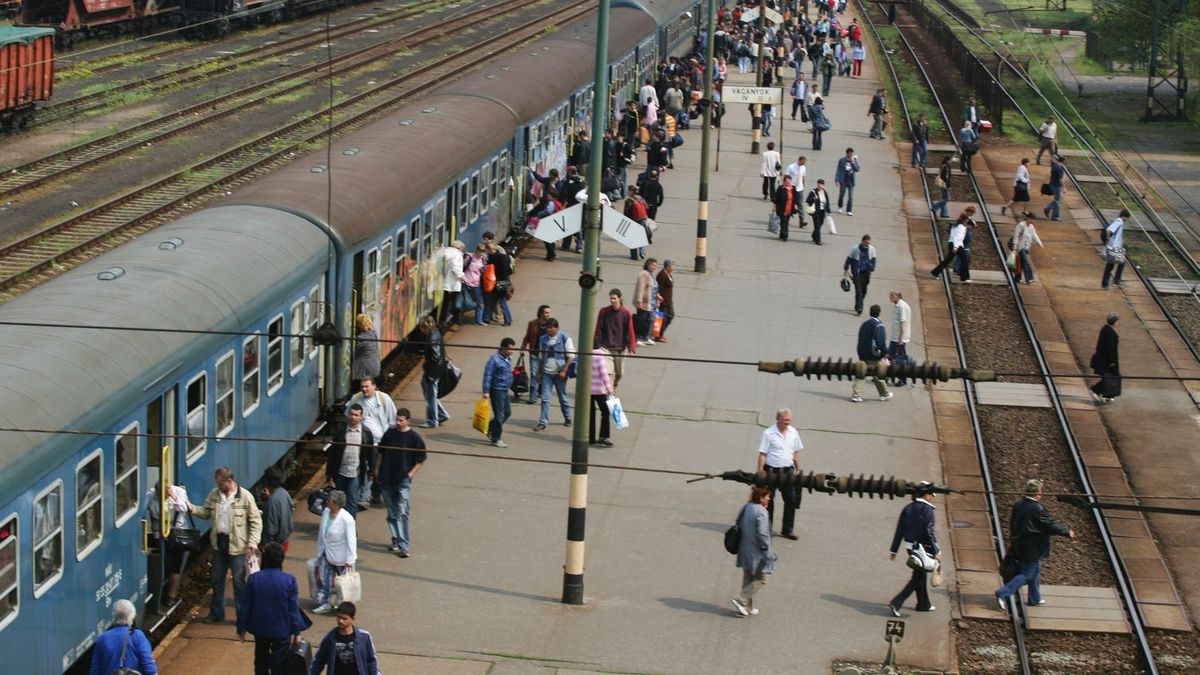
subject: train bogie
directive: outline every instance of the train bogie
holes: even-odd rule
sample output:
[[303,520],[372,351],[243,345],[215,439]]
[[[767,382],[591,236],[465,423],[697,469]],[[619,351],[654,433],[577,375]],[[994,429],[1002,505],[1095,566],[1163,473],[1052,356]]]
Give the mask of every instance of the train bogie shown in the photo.
[[55,60],[54,55],[54,31],[50,29],[23,27],[0,27],[0,125],[8,131],[23,128],[32,118],[38,107],[50,98],[53,92]]

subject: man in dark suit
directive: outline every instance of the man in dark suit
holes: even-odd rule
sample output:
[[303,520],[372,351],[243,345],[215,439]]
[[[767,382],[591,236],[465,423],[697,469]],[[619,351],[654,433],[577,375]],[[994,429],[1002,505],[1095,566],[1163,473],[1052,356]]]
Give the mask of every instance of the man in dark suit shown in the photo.
[[1077,536],[1073,530],[1053,519],[1041,503],[1043,484],[1041,480],[1029,479],[1025,486],[1025,496],[1014,504],[1010,524],[1011,547],[1020,562],[1020,571],[995,593],[1000,608],[1006,611],[1008,600],[1025,584],[1029,584],[1028,605],[1046,604],[1040,595],[1041,561],[1050,554],[1050,535],[1055,534],[1073,539]]
[[294,576],[281,570],[285,554],[281,545],[275,542],[269,542],[262,547],[262,570],[249,577],[243,595],[242,603],[237,612],[237,631],[240,640],[245,642],[247,632],[255,636],[255,675],[282,675],[282,665],[289,646],[300,641],[300,634],[313,624],[299,607],[298,585]]
[[[934,525],[933,485],[925,480],[916,485],[913,494],[913,501],[901,511],[890,548],[889,560],[894,560],[901,542],[905,542],[908,553],[918,546],[936,559],[941,556]],[[913,569],[909,582],[889,603],[889,610],[893,616],[900,617],[900,607],[914,591],[917,595],[917,611],[923,612],[932,611],[936,608],[930,602],[927,585],[927,571],[921,568]]]
[[[335,432],[332,446],[327,454],[326,476],[337,488],[349,495],[358,495],[359,477],[368,473],[371,467],[375,466],[376,440],[369,429],[363,423],[363,410],[360,404],[354,403],[346,411],[347,422],[342,424]],[[357,511],[354,498],[350,497],[346,508],[352,517],[356,517]]]

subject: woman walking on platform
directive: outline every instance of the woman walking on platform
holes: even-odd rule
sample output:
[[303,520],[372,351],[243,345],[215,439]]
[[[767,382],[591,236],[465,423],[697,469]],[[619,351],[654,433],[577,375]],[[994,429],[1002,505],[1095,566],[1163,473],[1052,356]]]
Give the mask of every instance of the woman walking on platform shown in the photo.
[[776,214],[779,218],[780,223],[779,230],[779,240],[784,241],[788,240],[790,220],[796,208],[794,187],[791,182],[791,177],[785,175],[782,183],[775,192],[773,201]]
[[812,125],[813,143],[812,150],[817,151],[822,150],[822,134],[831,128],[831,123],[825,113],[822,97],[816,96],[810,112],[810,116]]
[[1110,403],[1121,394],[1121,378],[1119,368],[1119,336],[1115,329],[1115,325],[1119,319],[1117,312],[1110,312],[1107,316],[1105,325],[1100,331],[1095,352],[1091,358],[1090,367],[1102,379],[1091,387],[1092,396],[1099,402]]
[[1001,214],[1004,215],[1009,208],[1015,208],[1015,204],[1019,203],[1026,204],[1030,201],[1029,186],[1031,180],[1028,165],[1030,161],[1028,157],[1022,158],[1020,166],[1018,167],[1014,181],[1014,191],[1013,196],[1007,203],[1002,206]]
[[951,199],[950,182],[952,176],[951,155],[945,155],[942,160],[938,171],[938,175],[935,181],[936,188],[940,190],[941,197],[938,201],[931,203],[931,209],[938,218],[949,218],[949,209],[948,205]]
[[748,501],[742,508],[737,519],[740,536],[736,564],[743,572],[741,593],[730,599],[739,616],[757,615],[759,611],[753,604],[753,597],[766,584],[766,576],[772,573],[777,558],[772,549],[770,523],[766,507],[771,499],[772,488],[764,486],[753,486]]
[[1015,279],[1018,283],[1023,272],[1027,284],[1033,284],[1034,272],[1031,262],[1031,246],[1035,243],[1040,247],[1045,247],[1037,233],[1033,215],[1029,213],[1025,213],[1022,220],[1018,223],[1010,244],[1014,254],[1014,266],[1012,272]]

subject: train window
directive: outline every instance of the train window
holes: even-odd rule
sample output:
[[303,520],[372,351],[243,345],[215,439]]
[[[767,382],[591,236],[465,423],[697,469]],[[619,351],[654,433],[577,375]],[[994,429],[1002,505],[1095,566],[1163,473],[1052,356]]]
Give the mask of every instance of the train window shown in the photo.
[[243,343],[242,371],[243,417],[249,416],[258,406],[260,398],[260,336],[257,334],[246,339]]
[[501,180],[503,181],[507,181],[509,177],[509,158],[508,151],[504,150],[501,154],[500,160]]
[[440,241],[440,245],[448,245],[449,241],[449,229],[447,226],[449,216],[447,215],[446,199],[442,197],[437,200],[434,211],[436,220],[436,226],[439,233]]
[[305,329],[305,320],[304,311],[305,299],[301,299],[291,306],[291,334],[289,338],[289,355],[290,371],[293,376],[299,372],[304,363],[304,351],[303,336]]
[[459,185],[458,206],[458,221],[457,225],[459,230],[465,229],[470,222],[470,211],[469,206],[470,202],[469,187],[468,181],[464,179]]
[[[308,320],[306,334],[310,336],[314,335],[321,322],[324,308],[321,302],[321,288],[319,284],[310,289],[306,311]],[[309,347],[308,354],[310,360],[315,359],[318,353],[318,348],[314,340],[310,339],[308,343]]]
[[226,435],[233,429],[235,404],[234,397],[235,385],[234,352],[231,350],[216,363],[216,404],[215,408],[216,426],[216,436],[221,437]]
[[493,197],[491,190],[490,171],[490,164],[485,162],[481,169],[480,176],[480,212],[486,212]]
[[380,267],[381,271],[380,275],[382,280],[386,280],[390,276],[392,267],[392,240],[389,238],[381,243],[380,252],[381,260]]
[[422,248],[426,257],[431,257],[435,253],[433,234],[434,226],[433,211],[430,207],[424,210],[422,221]]
[[409,237],[409,256],[413,261],[417,261],[421,259],[420,242],[420,217],[414,217],[410,223],[408,235]]
[[480,173],[477,171],[471,175],[470,183],[471,201],[470,199],[471,211],[470,215],[472,223],[477,219],[481,210],[480,179]]
[[207,373],[201,373],[188,383],[187,390],[186,411],[187,459],[190,464],[205,451],[207,440]]
[[498,159],[494,158],[491,161],[490,171],[491,181],[490,189],[491,199],[493,202],[498,200],[500,194],[499,190],[500,186],[500,163]]
[[397,279],[401,280],[405,278],[404,261],[407,249],[407,232],[405,227],[401,227],[396,234],[395,243],[396,256],[395,263],[395,271]]
[[372,249],[367,254],[367,267],[362,292],[362,308],[367,309],[374,308],[377,302],[378,295],[379,253],[378,249]]
[[100,543],[103,530],[102,521],[103,486],[101,481],[102,471],[102,455],[98,449],[92,456],[82,462],[76,469],[76,557],[80,561]]
[[63,565],[62,481],[58,481],[36,498],[33,511],[33,579],[34,597],[39,597],[56,581],[61,577]]
[[284,364],[283,347],[283,339],[284,329],[282,316],[278,316],[270,322],[268,329],[268,363],[267,393],[270,397],[283,386],[283,368]]
[[138,433],[139,429],[138,423],[133,423],[115,438],[114,455],[115,494],[114,507],[114,523],[119,527],[131,516],[136,513],[140,498],[139,462],[141,438]]
[[0,629],[2,629],[15,618],[19,608],[19,552],[18,543],[19,525],[17,516],[13,515],[0,526]]

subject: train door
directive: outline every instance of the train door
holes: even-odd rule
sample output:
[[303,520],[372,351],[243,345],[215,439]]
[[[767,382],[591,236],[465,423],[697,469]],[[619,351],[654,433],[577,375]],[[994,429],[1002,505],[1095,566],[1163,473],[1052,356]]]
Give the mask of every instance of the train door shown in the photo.
[[176,390],[172,388],[150,401],[146,407],[146,485],[151,492],[147,505],[144,551],[147,555],[148,585],[148,599],[147,610],[165,617],[173,609],[164,600],[168,575],[165,541],[170,532],[170,514],[163,506],[167,486],[175,483],[176,450],[174,439],[176,432]]

